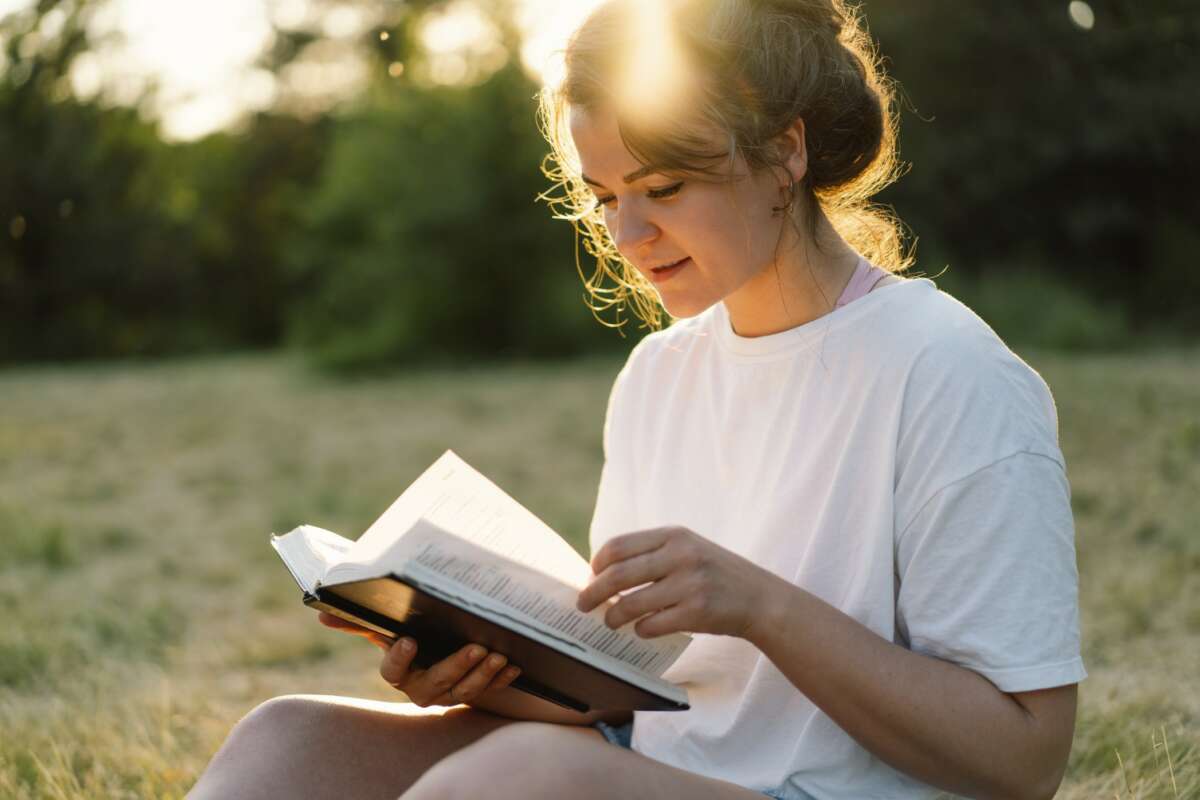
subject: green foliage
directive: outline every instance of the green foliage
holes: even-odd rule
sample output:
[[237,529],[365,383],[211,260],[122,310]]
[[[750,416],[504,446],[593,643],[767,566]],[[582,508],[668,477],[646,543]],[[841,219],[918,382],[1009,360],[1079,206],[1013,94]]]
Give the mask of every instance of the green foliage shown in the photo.
[[291,317],[293,338],[329,368],[355,368],[415,359],[476,355],[565,355],[597,342],[597,327],[583,307],[567,226],[551,221],[545,207],[534,199],[545,184],[538,168],[544,147],[534,123],[532,98],[536,89],[514,64],[474,87],[428,88],[404,86],[337,121],[326,168],[309,204],[304,227],[291,254],[306,292]]
[[0,505],[0,530],[3,534],[3,545],[0,549],[0,571],[16,566],[26,567],[36,565],[51,570],[61,570],[72,566],[77,560],[76,548],[69,538],[64,526],[56,522],[50,523],[34,519],[30,514]]
[[[475,87],[430,88],[413,81],[423,57],[417,32],[423,15],[445,5],[444,0],[414,0],[380,12],[390,37],[365,36],[359,48],[380,76],[393,60],[409,65],[404,79],[373,85],[349,112],[303,120],[278,113],[258,115],[240,129],[182,145],[165,143],[140,111],[72,98],[67,77],[74,59],[91,48],[87,20],[104,0],[45,0],[0,20],[0,184],[0,362],[155,355],[295,343],[326,367],[349,371],[424,359],[563,356],[595,349],[620,349],[630,341],[598,326],[584,307],[571,233],[533,199],[546,185],[537,168],[546,148],[534,128],[534,87],[513,62]],[[1086,32],[1069,21],[1066,3],[1016,3],[997,9],[911,0],[867,0],[864,11],[903,90],[902,155],[913,169],[884,196],[920,239],[920,269],[947,262],[970,277],[951,288],[1014,344],[1086,350],[1200,333],[1200,271],[1189,267],[1200,249],[1191,187],[1200,182],[1200,161],[1192,156],[1200,106],[1190,100],[1200,82],[1200,20],[1190,0],[1093,2],[1095,28]],[[317,28],[279,32],[261,66],[278,72],[326,35]],[[516,54],[510,4],[484,4]],[[56,35],[41,36],[38,26],[51,11],[66,13]]]
[[[1021,2],[998,8],[946,4],[929,0],[870,0],[865,11],[892,73],[903,85],[902,154],[913,168],[885,197],[929,248],[970,272],[993,271],[999,282],[1012,265],[1038,254],[1030,266],[1108,305],[1121,305],[1137,329],[1165,327],[1199,333],[1200,272],[1189,267],[1200,251],[1193,188],[1200,179],[1200,161],[1192,155],[1200,125],[1200,104],[1188,101],[1200,83],[1200,61],[1195,56],[1200,20],[1192,0],[1115,0],[1091,3],[1096,19],[1090,32],[1070,22],[1067,3]],[[1094,339],[1100,321],[1072,302],[1064,312],[1078,317],[1066,324],[1075,332],[1049,331],[1048,343]]]
[[22,235],[0,237],[0,361],[159,354],[269,344],[278,340],[288,291],[277,248],[292,223],[295,187],[320,159],[319,129],[292,119],[263,117],[242,137],[217,136],[195,144],[168,146],[131,110],[107,109],[72,101],[18,108],[18,99],[0,85],[0,119],[20,118],[16,125],[0,123],[0,148],[32,157],[0,161],[0,220],[21,219]]
[[[0,20],[0,40],[4,41],[9,68],[0,72],[0,150],[11,156],[0,161],[0,361],[165,354],[277,343],[288,293],[278,251],[292,224],[304,183],[320,166],[323,124],[261,114],[240,134],[222,134],[188,145],[168,145],[137,110],[79,101],[63,90],[73,58],[88,47],[84,9],[97,4],[42,2],[36,9]],[[57,38],[36,46],[40,16],[59,6],[72,9]]]
[[952,269],[936,279],[939,287],[958,298],[988,323],[1006,343],[1013,347],[1038,347],[1069,351],[1117,350],[1129,347],[1133,341],[1126,313],[1115,303],[1095,300],[1049,272],[1034,272],[1023,267],[1010,272],[987,271],[975,276],[963,277]]
[[39,676],[43,674],[50,662],[50,657],[44,644],[24,638],[11,639],[6,637],[0,640],[0,688],[24,688],[36,683]]

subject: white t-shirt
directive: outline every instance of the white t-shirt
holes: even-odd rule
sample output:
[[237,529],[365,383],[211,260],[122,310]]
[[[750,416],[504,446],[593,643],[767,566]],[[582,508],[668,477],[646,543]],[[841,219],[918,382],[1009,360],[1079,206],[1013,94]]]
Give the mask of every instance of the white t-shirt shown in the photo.
[[[760,338],[736,336],[722,304],[647,337],[635,348],[613,386],[604,431],[605,460],[591,532],[592,553],[613,535],[666,525],[683,525],[825,600],[889,641],[977,672],[1008,693],[1076,683],[1086,677],[1080,656],[1073,521],[1053,399],[1039,375],[1006,347],[982,320],[927,279],[890,284],[803,326]],[[687,687],[692,708],[685,712],[636,712],[633,750],[679,768],[792,798],[913,798],[934,796],[937,791],[896,771],[866,751],[815,706],[756,648],[739,638],[700,634],[664,677]]]

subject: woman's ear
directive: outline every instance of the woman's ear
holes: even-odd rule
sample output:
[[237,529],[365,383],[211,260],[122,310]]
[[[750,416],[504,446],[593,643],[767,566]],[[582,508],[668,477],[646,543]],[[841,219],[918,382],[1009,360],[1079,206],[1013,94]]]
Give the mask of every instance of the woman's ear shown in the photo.
[[803,118],[798,118],[779,135],[777,140],[782,163],[792,181],[799,183],[807,173],[807,152],[805,136],[805,124]]

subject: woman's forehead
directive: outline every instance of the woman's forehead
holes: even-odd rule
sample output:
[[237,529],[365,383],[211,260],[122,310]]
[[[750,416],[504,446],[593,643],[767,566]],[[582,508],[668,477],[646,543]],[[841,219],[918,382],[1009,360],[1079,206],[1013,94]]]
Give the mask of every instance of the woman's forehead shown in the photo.
[[571,136],[580,160],[581,169],[585,174],[601,183],[615,180],[619,181],[645,167],[629,150],[622,139],[615,115],[607,110],[575,107],[570,110],[569,120]]
[[602,156],[609,160],[623,154],[626,159],[636,162],[636,158],[629,151],[622,139],[616,117],[612,112],[604,109],[594,109],[576,106],[570,109],[569,118],[569,127],[572,139],[581,156]]
[[[609,109],[602,107],[573,106],[569,110],[568,120],[570,133],[584,173],[593,178],[598,178],[602,172],[606,177],[598,181],[607,185],[607,180],[619,180],[629,183],[653,173],[674,174],[692,171],[688,168],[680,169],[679,164],[672,167],[663,166],[672,163],[670,159],[662,164],[650,164],[632,153],[622,135],[617,115]],[[711,140],[713,150],[722,149],[715,136],[703,136],[707,140]],[[693,135],[700,135],[698,130]]]
[[706,183],[737,182],[753,176],[756,172],[733,142],[707,126],[699,125],[685,133],[692,153],[681,158],[668,147],[659,146],[650,151],[661,153],[661,158],[650,155],[648,161],[633,154],[623,138],[617,116],[608,109],[573,106],[568,109],[569,130],[578,159],[578,166],[586,183],[601,185],[610,190],[648,176],[658,175],[675,179],[688,179]]

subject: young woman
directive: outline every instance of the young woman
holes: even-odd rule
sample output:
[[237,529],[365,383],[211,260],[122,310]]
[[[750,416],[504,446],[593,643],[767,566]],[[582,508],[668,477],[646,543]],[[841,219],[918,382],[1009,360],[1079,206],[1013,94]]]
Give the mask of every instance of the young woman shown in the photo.
[[660,307],[679,322],[641,340],[614,384],[604,431],[605,460],[591,532],[595,579],[578,598],[583,610],[614,599],[606,620],[647,637],[687,630],[695,641],[665,676],[689,688],[688,712],[574,715],[506,687],[516,674],[501,656],[470,647],[427,670],[408,669],[419,642],[386,643],[381,675],[421,707],[456,706],[419,715],[405,707],[334,698],[280,697],[241,721],[193,791],[193,797],[916,798],[946,790],[980,798],[1049,798],[1060,784],[1072,738],[1080,663],[1073,525],[1053,403],[1046,385],[978,317],[924,279],[906,279],[896,222],[868,202],[896,173],[892,95],[859,18],[840,0],[615,0],[597,10],[570,41],[563,84],[543,99],[543,121],[553,148],[551,173],[567,191],[555,201],[582,229],[599,267],[588,283],[598,301],[657,319]]

